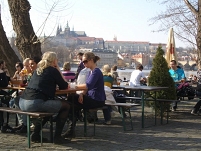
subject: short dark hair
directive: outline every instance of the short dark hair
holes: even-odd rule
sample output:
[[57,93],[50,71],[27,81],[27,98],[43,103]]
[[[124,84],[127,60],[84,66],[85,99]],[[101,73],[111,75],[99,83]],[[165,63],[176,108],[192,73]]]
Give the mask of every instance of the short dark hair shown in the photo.
[[114,67],[113,65],[111,69],[114,71],[118,70],[117,69],[117,65],[114,65]]
[[20,62],[15,63],[19,65],[22,70],[23,68],[23,64],[24,63]]
[[174,62],[172,63],[177,64],[176,60],[172,60],[169,62]]
[[136,67],[136,69],[140,69],[143,70],[143,68],[142,64],[138,64]]
[[41,57],[36,56],[32,58],[29,59],[32,60],[37,64],[41,61]]
[[76,55],[81,56],[83,56],[84,53],[80,52]]

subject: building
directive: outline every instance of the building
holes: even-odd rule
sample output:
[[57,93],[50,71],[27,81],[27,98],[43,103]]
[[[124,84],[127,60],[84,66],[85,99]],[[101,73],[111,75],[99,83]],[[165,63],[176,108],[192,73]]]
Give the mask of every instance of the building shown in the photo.
[[82,53],[87,52],[93,52],[95,55],[100,57],[100,59],[97,63],[98,68],[99,67],[102,67],[103,65],[108,64],[111,66],[115,65],[116,64],[117,66],[117,62],[118,58],[117,55],[118,55],[117,53],[111,50],[105,49],[80,49],[79,52],[84,52]]

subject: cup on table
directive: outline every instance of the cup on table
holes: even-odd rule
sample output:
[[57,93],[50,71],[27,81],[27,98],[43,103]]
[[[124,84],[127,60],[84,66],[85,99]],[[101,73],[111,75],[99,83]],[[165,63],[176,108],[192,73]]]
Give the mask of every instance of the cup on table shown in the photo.
[[77,82],[70,82],[70,87],[71,89],[75,89],[76,83]]
[[117,86],[120,86],[120,82],[122,81],[118,80],[117,81]]

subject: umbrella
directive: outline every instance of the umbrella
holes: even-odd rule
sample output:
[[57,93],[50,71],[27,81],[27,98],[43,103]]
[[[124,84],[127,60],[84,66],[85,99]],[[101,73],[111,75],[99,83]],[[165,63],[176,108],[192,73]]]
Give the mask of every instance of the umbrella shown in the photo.
[[168,42],[166,48],[166,50],[167,48],[165,57],[168,64],[169,65],[171,60],[175,60],[177,63],[178,64],[177,54],[176,53],[175,44],[174,33],[173,28],[170,28],[168,38]]

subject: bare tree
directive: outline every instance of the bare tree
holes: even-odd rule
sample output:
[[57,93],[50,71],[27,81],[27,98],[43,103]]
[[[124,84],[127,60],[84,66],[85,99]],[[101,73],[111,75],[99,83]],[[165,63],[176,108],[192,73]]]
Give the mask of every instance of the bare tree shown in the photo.
[[11,75],[13,75],[15,71],[15,67],[14,64],[19,61],[20,61],[18,57],[15,53],[13,49],[12,49],[6,36],[6,34],[3,27],[1,19],[1,15],[0,18],[0,36],[1,34],[0,39],[0,59],[4,60],[6,62],[7,66],[8,69]]
[[201,0],[164,0],[160,3],[166,5],[166,10],[162,12],[156,16],[150,19],[150,20],[154,25],[157,21],[161,23],[159,29],[156,31],[165,31],[169,30],[170,27],[173,27],[176,35],[179,39],[185,42],[187,42],[196,48],[198,57],[197,62],[198,68],[201,68]]
[[28,58],[26,57],[40,56],[42,55],[41,50],[41,44],[33,29],[32,24],[30,18],[29,11],[31,7],[28,1],[29,0],[8,0],[8,2],[12,19],[13,28],[16,33],[17,37],[16,38],[16,45],[23,59]]

